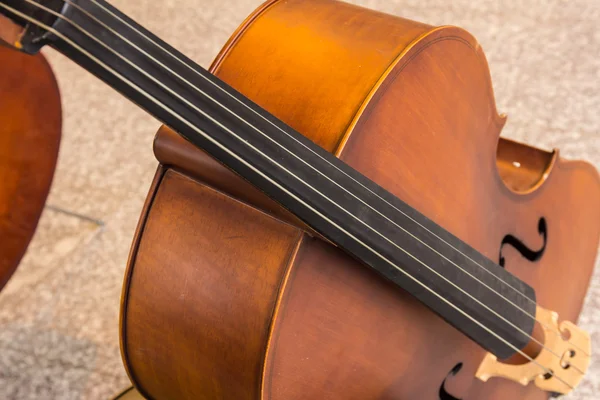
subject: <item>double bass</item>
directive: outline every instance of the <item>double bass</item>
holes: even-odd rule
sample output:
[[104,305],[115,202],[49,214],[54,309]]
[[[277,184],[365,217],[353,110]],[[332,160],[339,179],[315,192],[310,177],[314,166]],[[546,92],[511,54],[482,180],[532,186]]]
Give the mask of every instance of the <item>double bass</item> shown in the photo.
[[542,399],[571,392],[586,374],[591,358],[590,336],[575,325],[591,275],[600,233],[600,178],[591,165],[498,137],[506,119],[496,109],[487,63],[481,47],[470,33],[453,26],[435,27],[331,0],[268,0],[238,28],[208,72],[103,0],[0,0],[0,12],[18,34],[3,39],[25,53],[36,53],[45,45],[52,46],[165,123],[154,140],[154,153],[160,162],[134,238],[123,288],[120,331],[123,360],[131,380],[144,397],[156,399]]

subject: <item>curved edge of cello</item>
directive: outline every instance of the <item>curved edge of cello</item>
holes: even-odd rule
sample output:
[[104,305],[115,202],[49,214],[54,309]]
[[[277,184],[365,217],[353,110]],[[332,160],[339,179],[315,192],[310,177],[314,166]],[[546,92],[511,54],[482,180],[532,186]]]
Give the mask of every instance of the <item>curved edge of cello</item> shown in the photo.
[[[61,135],[62,119],[61,103],[58,86],[50,66],[41,54],[30,56],[0,45],[0,63],[2,71],[0,78],[0,177],[0,270],[0,290],[4,286],[17,267],[27,248],[37,227],[52,181],[57,160]],[[23,75],[27,75],[29,79],[19,79]]]
[[487,103],[490,108],[489,114],[494,128],[492,133],[493,137],[498,138],[506,122],[506,116],[498,113],[487,59],[479,43],[473,35],[462,28],[450,25],[444,25],[425,30],[398,53],[366,97],[341,140],[335,154],[341,157],[350,138],[362,120],[369,117],[370,108],[379,101],[379,97],[386,91],[387,86],[393,83],[396,76],[401,73],[407,65],[429,47],[441,41],[449,40],[461,42],[471,48],[476,56],[480,71],[483,71],[483,78],[481,82],[481,87],[485,87],[487,94]]
[[213,61],[208,69],[212,73],[216,73],[232,48],[236,45],[238,41],[250,26],[268,10],[268,8],[276,4],[280,0],[267,0],[253,11],[238,27],[232,34]]
[[147,394],[138,381],[131,365],[129,351],[129,345],[127,333],[127,326],[129,295],[129,291],[131,280],[135,265],[140,242],[143,233],[149,210],[165,170],[163,166],[159,165],[155,174],[146,198],[134,233],[131,247],[128,256],[121,292],[119,320],[119,342],[122,361],[126,372],[131,382],[142,395],[147,399]]

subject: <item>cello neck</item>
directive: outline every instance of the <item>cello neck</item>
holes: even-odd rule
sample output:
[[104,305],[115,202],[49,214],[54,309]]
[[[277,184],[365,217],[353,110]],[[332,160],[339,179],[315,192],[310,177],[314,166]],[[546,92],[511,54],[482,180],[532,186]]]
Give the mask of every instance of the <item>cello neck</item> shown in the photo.
[[62,0],[37,3],[32,0],[0,0],[0,9],[18,23],[32,27],[17,45],[32,53],[47,43],[86,69],[257,187],[297,216],[322,235],[399,287],[405,290],[491,353],[505,359],[523,349],[531,341],[536,311],[535,293],[532,288],[399,199],[313,143],[187,58],[126,16],[102,0]]

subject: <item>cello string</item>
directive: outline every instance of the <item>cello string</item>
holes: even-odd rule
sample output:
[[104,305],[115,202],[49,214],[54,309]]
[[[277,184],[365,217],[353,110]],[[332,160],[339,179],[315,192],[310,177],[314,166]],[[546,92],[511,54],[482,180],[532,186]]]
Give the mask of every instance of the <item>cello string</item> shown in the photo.
[[[147,52],[71,0],[62,0],[72,6],[141,53],[182,81],[190,87],[247,125],[334,184],[416,240],[478,282],[551,332],[551,327],[540,321],[532,314],[497,291],[462,267],[439,252],[428,244],[369,204],[287,148],[263,132],[255,126],[212,97],[164,64]],[[507,286],[535,305],[533,300],[461,251],[453,246],[435,233],[370,189],[306,145],[223,88],[174,55],[148,36],[119,16],[95,0],[88,0],[150,42],[171,57],[239,103],[257,115],[334,168],[377,197],[441,241]],[[587,352],[575,344],[571,343],[577,349],[588,356]],[[557,337],[562,336],[559,332],[553,332]],[[535,342],[541,345],[535,338]]]
[[[469,297],[516,330],[553,354],[556,358],[561,358],[561,356],[545,346],[538,340],[513,323],[465,290],[451,281],[442,274],[435,270],[407,251],[392,240],[382,234],[372,227],[319,192],[314,188],[290,172],[292,176],[316,193],[320,194],[324,198],[382,238],[415,260],[458,290]],[[32,0],[24,0],[32,5],[36,5],[41,9],[67,22],[122,60],[127,63],[156,84],[176,97],[190,107],[219,126],[233,136],[243,141],[237,134],[216,120],[204,111],[187,100],[118,52],[113,49],[78,25],[68,18],[53,10]],[[343,187],[309,164],[280,144],[257,129],[257,131],[281,147],[313,169],[336,184],[341,188]],[[256,152],[260,153],[259,149],[248,143],[244,142]],[[269,161],[281,167],[276,161],[263,154]],[[399,225],[395,225],[415,238],[416,237]],[[484,285],[494,294],[500,295],[488,286]],[[460,270],[465,271],[457,265]],[[202,92],[207,98],[208,95]],[[105,26],[111,31],[113,30]],[[378,211],[371,207],[374,211]],[[472,278],[476,278],[469,274]]]
[[[541,365],[535,360],[474,318],[436,292],[432,289],[400,268],[391,261],[361,241],[343,228],[295,195],[273,180],[242,158],[237,155],[204,132],[163,104],[139,87],[95,57],[63,34],[43,23],[7,5],[0,3],[1,7],[55,35],[60,38],[94,62],[119,79],[193,130],[234,158],[297,201],[302,204],[314,213],[370,251],[440,299],[482,328],[535,365],[542,369],[545,373],[555,377],[568,387],[572,388],[568,383],[548,369]],[[292,176],[296,176],[282,166],[274,162],[273,163]],[[40,6],[38,3],[32,2],[35,6]],[[266,157],[266,155],[258,152]]]

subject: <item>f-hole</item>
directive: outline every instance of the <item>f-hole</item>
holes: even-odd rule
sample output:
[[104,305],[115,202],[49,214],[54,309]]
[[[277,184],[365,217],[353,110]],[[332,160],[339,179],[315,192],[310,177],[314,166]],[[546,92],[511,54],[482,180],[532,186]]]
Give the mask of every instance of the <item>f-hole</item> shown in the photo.
[[499,265],[505,268],[505,259],[501,252],[505,244],[513,247],[526,259],[531,262],[535,262],[542,258],[547,242],[547,225],[544,217],[540,217],[538,224],[538,231],[543,239],[542,247],[538,250],[533,250],[529,248],[519,239],[511,234],[507,234],[503,239],[501,243],[499,257]]
[[439,396],[440,400],[461,400],[461,399],[453,396],[446,391],[445,385],[448,378],[456,376],[457,374],[461,369],[463,365],[462,362],[457,364],[456,364],[448,374],[442,383],[439,390]]

